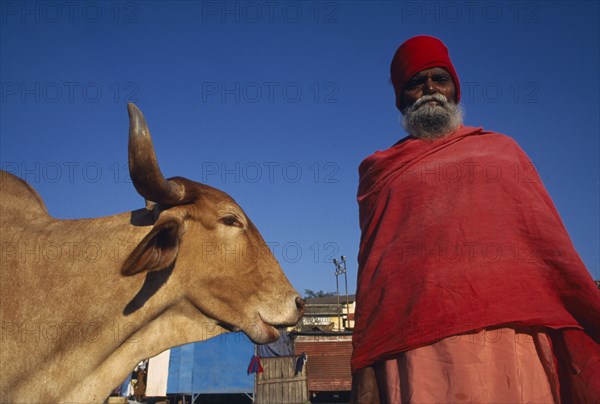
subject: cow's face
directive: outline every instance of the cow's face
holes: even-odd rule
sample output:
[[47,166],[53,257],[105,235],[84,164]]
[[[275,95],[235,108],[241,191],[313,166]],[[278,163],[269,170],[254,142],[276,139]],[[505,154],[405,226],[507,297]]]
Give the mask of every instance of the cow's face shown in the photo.
[[[204,314],[213,319],[227,329],[244,331],[256,343],[271,342],[279,336],[274,326],[293,325],[299,320],[303,312],[304,302],[290,284],[258,230],[235,201],[227,194],[214,188],[182,178],[164,179],[157,165],[149,134],[142,115],[135,106],[130,105],[130,173],[134,184],[142,196],[157,203],[151,207],[157,219],[152,229],[127,258],[122,268],[123,276],[149,271],[173,270],[173,276],[181,286],[185,298]],[[161,175],[157,178],[152,178],[153,173]]]

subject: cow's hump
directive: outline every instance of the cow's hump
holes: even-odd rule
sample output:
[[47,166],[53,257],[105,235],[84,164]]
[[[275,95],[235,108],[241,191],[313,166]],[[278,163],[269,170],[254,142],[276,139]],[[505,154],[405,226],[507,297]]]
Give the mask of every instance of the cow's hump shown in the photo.
[[0,218],[2,222],[20,220],[29,220],[39,218],[48,217],[48,213],[45,205],[39,194],[26,182],[20,178],[6,171],[0,170]]

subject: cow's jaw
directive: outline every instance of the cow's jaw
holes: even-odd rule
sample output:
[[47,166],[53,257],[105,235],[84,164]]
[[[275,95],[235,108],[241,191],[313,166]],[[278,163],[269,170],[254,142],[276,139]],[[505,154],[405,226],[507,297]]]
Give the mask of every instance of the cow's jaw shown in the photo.
[[278,330],[272,325],[265,322],[259,313],[259,319],[255,323],[255,327],[253,327],[251,331],[254,335],[249,335],[250,338],[256,343],[260,344],[271,343],[275,341],[279,338],[280,334]]
[[300,319],[303,313],[303,309],[295,309],[292,313],[288,313],[287,316],[275,315],[270,317],[259,311],[255,313],[250,321],[246,321],[238,325],[235,325],[220,321],[218,325],[232,332],[243,332],[254,342],[258,344],[265,344],[274,342],[281,336],[278,328],[282,328],[295,325]]
[[217,322],[218,325],[228,331],[233,332],[244,332],[255,344],[264,344],[276,341],[279,337],[280,333],[274,326],[266,322],[258,315],[253,321],[247,322],[241,325],[234,325],[221,321]]
[[297,294],[294,292],[283,299],[286,303],[276,311],[272,309],[259,310],[258,314],[258,318],[255,322],[255,327],[249,332],[254,332],[255,335],[249,335],[250,338],[261,344],[273,342],[279,338],[279,332],[276,327],[280,328],[294,325],[299,321],[303,314],[304,310],[304,306],[298,308],[296,301]]

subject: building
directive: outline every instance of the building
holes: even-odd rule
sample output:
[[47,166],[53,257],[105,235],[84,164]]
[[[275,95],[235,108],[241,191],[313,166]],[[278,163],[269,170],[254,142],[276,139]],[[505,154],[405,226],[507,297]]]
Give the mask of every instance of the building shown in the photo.
[[352,380],[350,362],[352,351],[352,331],[354,323],[355,295],[344,295],[339,297],[331,296],[305,299],[305,315],[293,332],[295,355],[306,354],[308,358],[307,365],[307,383],[312,402],[348,402],[350,395]]
[[327,331],[345,331],[352,330],[354,326],[355,295],[341,295],[338,302],[338,296],[329,296],[305,299],[305,313],[303,318],[296,328],[296,331],[312,331],[316,330]]

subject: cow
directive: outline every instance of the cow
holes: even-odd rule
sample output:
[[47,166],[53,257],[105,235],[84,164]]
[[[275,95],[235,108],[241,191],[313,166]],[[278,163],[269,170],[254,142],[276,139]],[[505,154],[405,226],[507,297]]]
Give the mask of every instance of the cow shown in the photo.
[[303,314],[304,302],[289,282],[257,229],[237,203],[227,194],[215,188],[180,177],[165,179],[158,165],[145,117],[135,105],[129,103],[129,171],[135,190],[146,199],[146,207],[108,217],[71,220],[60,220],[50,216],[39,194],[24,181],[4,170],[0,179],[0,285],[2,338],[0,348],[0,390],[2,403],[90,403],[102,402],[140,360],[156,355],[169,348],[206,339],[228,331],[243,331],[254,343],[270,343],[279,337],[277,327],[295,325]]

